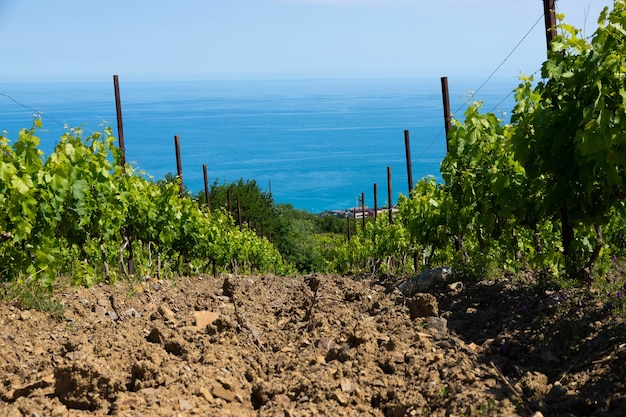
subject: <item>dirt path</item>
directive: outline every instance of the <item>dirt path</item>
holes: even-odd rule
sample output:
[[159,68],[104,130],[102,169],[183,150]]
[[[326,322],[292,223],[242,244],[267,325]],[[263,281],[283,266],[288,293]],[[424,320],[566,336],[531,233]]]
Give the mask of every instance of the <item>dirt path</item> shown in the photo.
[[[585,294],[542,293],[539,297],[506,281],[486,282],[454,290],[440,289],[431,297],[409,300],[390,290],[395,283],[345,277],[318,275],[292,278],[231,276],[222,278],[198,277],[59,291],[55,295],[65,304],[65,313],[59,320],[39,311],[23,310],[6,303],[0,304],[0,416],[72,416],[95,415],[132,416],[298,416],[321,415],[344,416],[530,416],[540,410],[544,416],[626,415],[626,331],[623,320],[614,317]],[[438,313],[438,318],[417,317]]]

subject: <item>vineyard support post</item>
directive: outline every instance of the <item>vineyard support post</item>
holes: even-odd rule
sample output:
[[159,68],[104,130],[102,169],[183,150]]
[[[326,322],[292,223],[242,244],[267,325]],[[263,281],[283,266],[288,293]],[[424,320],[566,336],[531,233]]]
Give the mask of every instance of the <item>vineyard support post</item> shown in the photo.
[[[118,140],[121,156],[121,161],[120,161],[122,170],[125,174],[126,155],[125,154],[125,142],[124,138],[122,114],[120,93],[119,84],[119,78],[117,74],[113,76],[116,112],[118,135]],[[128,226],[124,232],[128,241],[128,275],[134,275],[134,258],[132,248],[132,241],[129,235],[132,226]]]
[[556,0],[543,0],[544,12],[544,17],[546,34],[547,48],[548,53],[551,51],[553,39],[557,36],[557,28],[555,8],[556,8]]
[[[238,220],[239,230],[242,231],[242,224],[243,226],[242,219],[242,214],[240,198],[238,196],[237,198],[237,202]],[[248,225],[249,227],[249,224]]]
[[366,223],[365,208],[364,193],[361,193],[361,204],[362,222],[362,230],[365,231]]
[[232,215],[232,211],[231,196],[231,190],[230,186],[227,190],[227,203],[228,213]]
[[373,185],[373,189],[374,207],[374,219],[378,218],[377,217],[378,208],[377,195],[377,185],[375,182]]
[[388,198],[388,212],[389,224],[393,223],[393,215],[392,211],[393,205],[392,182],[392,179],[391,168],[389,165],[387,168],[387,176]]
[[208,182],[208,177],[207,168],[206,164],[203,164],[203,173],[204,181],[205,199],[208,210],[210,211],[211,207],[210,206],[210,198]]
[[450,109],[449,90],[448,85],[448,77],[441,77],[442,98],[443,102],[444,120],[445,129],[446,145],[446,149],[449,153],[449,138],[450,122],[451,118]]
[[347,240],[349,241],[351,238],[351,226],[350,215],[346,216],[347,222]]
[[118,138],[119,146],[121,153],[121,166],[124,173],[125,171],[126,158],[125,151],[125,145],[123,128],[122,113],[121,104],[118,75],[113,75],[116,110],[117,120]]
[[409,130],[404,130],[405,149],[406,159],[407,170],[408,186],[409,198],[413,197],[412,196],[413,190],[412,163],[411,158],[410,145]]
[[182,164],[180,150],[180,140],[178,135],[174,135],[175,145],[176,158],[177,170],[177,175],[179,182],[179,194],[181,198],[184,196],[183,173],[182,175]]

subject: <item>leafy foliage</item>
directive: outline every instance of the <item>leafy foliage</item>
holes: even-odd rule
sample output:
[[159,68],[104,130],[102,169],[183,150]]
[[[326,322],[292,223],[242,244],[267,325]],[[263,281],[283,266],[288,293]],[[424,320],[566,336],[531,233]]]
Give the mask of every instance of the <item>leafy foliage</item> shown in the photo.
[[[560,273],[587,283],[598,259],[606,258],[607,249],[620,254],[624,252],[624,198],[626,194],[626,23],[626,0],[615,0],[613,10],[604,9],[599,19],[599,27],[590,41],[579,37],[580,31],[567,24],[561,24],[561,35],[553,42],[553,49],[542,68],[542,80],[535,84],[533,78],[524,78],[515,92],[516,106],[510,124],[491,113],[480,114],[480,103],[472,103],[465,113],[465,121],[455,120],[449,135],[450,150],[440,167],[445,184],[436,184],[433,179],[423,179],[416,185],[411,198],[402,197],[399,202],[398,222],[370,237],[365,233],[347,245],[349,264],[354,267],[371,257],[405,257],[408,250],[413,256],[413,266],[416,271],[420,254],[424,268],[441,261],[473,273],[484,274],[491,267],[510,270],[531,269],[553,276]],[[389,232],[399,223],[408,233],[410,245],[403,245],[405,234]],[[392,236],[400,243],[395,247],[381,242],[382,236]]]
[[626,127],[626,30],[626,1],[616,0],[612,11],[605,9],[598,20],[599,26],[590,42],[580,37],[580,30],[565,24],[560,25],[563,33],[555,39],[548,59],[542,67],[542,81],[532,88],[528,79],[517,91],[517,104],[512,121],[517,125],[513,140],[517,156],[528,172],[529,177],[542,181],[545,197],[538,206],[548,216],[561,222],[562,240],[567,272],[585,278],[581,273],[591,268],[602,246],[601,225],[607,222],[612,209],[624,198],[626,187],[626,138],[624,134]]
[[38,119],[32,129],[23,129],[12,147],[7,137],[0,137],[0,204],[3,209],[0,215],[0,273],[4,281],[30,279],[48,287],[59,274],[70,274],[79,283],[89,285],[104,277],[113,281],[120,273],[127,274],[126,262],[132,252],[136,271],[143,275],[163,275],[179,271],[184,263],[188,272],[204,270],[210,262],[218,269],[286,272],[289,268],[269,241],[248,230],[235,227],[232,219],[224,212],[211,213],[200,208],[188,197],[180,198],[178,182],[172,180],[155,183],[137,174],[128,165],[124,173],[119,164],[119,154],[109,128],[83,139],[81,129],[72,129],[63,135],[52,154],[46,160],[38,147],[39,140],[35,134],[41,124]]

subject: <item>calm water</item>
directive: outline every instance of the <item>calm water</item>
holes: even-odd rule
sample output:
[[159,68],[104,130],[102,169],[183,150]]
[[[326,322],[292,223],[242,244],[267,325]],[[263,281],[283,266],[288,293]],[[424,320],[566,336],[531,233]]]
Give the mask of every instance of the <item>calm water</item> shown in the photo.
[[[127,160],[150,175],[160,179],[168,172],[176,173],[174,135],[180,135],[184,183],[195,193],[203,188],[202,164],[207,164],[211,184],[215,180],[231,182],[240,178],[255,179],[263,190],[271,190],[276,202],[293,204],[297,208],[318,212],[328,209],[343,209],[357,205],[361,192],[365,193],[367,205],[373,206],[373,184],[378,183],[378,205],[385,205],[387,198],[386,166],[392,167],[394,199],[408,192],[403,130],[410,130],[414,182],[427,175],[439,176],[439,165],[445,153],[440,79],[430,79],[373,80],[224,81],[190,82],[120,82]],[[110,125],[117,136],[113,83],[0,84],[0,131],[7,130],[8,138],[15,139],[20,128],[32,126],[33,113],[42,112],[43,131],[39,132],[43,152],[50,153],[66,125],[83,128],[86,133]],[[483,101],[485,110],[510,111],[514,99],[509,95],[517,80],[491,81],[474,98]],[[450,85],[451,108],[460,118],[465,108],[464,103],[483,80],[451,80]]]

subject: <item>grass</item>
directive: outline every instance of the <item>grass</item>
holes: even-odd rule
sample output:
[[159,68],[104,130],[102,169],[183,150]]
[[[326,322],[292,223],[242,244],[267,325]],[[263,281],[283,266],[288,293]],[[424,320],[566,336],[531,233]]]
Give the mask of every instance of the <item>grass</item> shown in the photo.
[[43,286],[32,278],[13,282],[3,283],[0,287],[0,300],[7,303],[15,305],[24,310],[33,309],[39,311],[48,313],[55,318],[62,318],[65,311],[65,307],[62,302],[57,299],[53,296],[50,288]]

